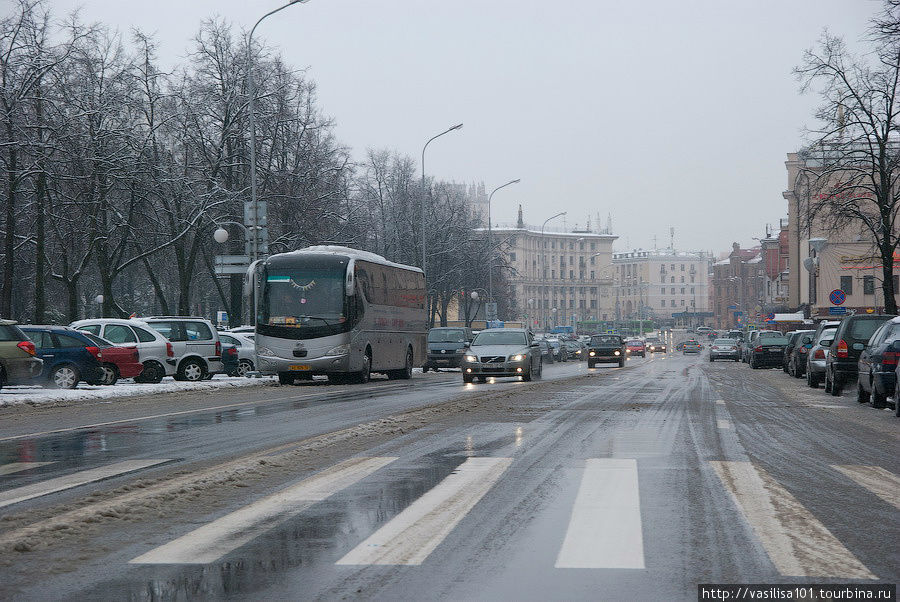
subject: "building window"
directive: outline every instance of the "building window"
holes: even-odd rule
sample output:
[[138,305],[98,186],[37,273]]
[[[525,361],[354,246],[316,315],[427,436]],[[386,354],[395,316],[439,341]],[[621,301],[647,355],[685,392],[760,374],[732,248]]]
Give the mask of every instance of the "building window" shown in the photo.
[[675,300],[673,299],[671,300],[670,301],[670,307],[675,307],[676,305]]
[[570,279],[574,279],[574,272],[573,270],[569,270],[569,277]]
[[675,294],[675,287],[672,287],[670,290],[670,294]]
[[[670,265],[670,270],[673,271],[675,270],[675,265],[673,264]],[[674,300],[673,303],[674,305]]]
[[685,271],[685,264],[681,264],[680,266],[680,270],[683,271]]
[[596,249],[596,243],[592,242],[590,245],[591,251],[595,251]]
[[665,300],[662,300],[661,303],[661,307],[666,307],[666,305]]
[[511,252],[510,255],[510,260],[511,262],[515,262],[516,260],[516,254],[515,252]]
[[692,276],[690,276],[690,282],[693,283],[695,282],[695,278],[692,274]]
[[670,283],[675,283],[675,278],[676,277],[672,276],[670,278]]
[[556,279],[556,274],[555,270],[551,270],[551,279]]
[[574,299],[570,299],[569,302],[569,307],[570,309],[574,309],[575,307],[575,301]]
[[596,299],[591,299],[590,302],[590,308],[592,309],[596,309],[597,305],[597,303]]
[[874,295],[874,276],[864,276],[863,279],[864,295]]
[[690,288],[690,293],[693,294],[695,294],[695,288],[693,287]]
[[595,279],[595,272],[591,270],[590,275],[591,280]]
[[591,265],[595,265],[595,261],[596,257],[592,256],[590,259],[590,263]]
[[680,305],[683,306],[685,306],[685,300],[683,299],[680,300]]
[[570,250],[574,250],[574,243],[572,242],[569,243],[569,248]]
[[574,264],[574,258],[573,256],[569,256],[569,264],[570,266]]
[[665,290],[666,290],[663,286],[661,289],[661,294],[665,295]]
[[662,275],[661,278],[661,283],[665,283],[665,275]]
[[852,290],[853,278],[852,276],[840,276],[840,289],[848,295],[852,294]]
[[680,282],[683,283],[685,283],[685,277],[683,276],[680,277]]
[[680,292],[681,295],[685,294],[685,287],[681,287]]

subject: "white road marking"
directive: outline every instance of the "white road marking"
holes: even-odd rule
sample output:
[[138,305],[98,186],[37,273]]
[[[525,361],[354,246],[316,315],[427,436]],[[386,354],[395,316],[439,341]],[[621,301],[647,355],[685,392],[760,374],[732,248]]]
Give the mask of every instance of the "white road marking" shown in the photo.
[[730,421],[725,419],[717,419],[717,426],[719,429],[730,430],[732,429],[732,425]]
[[747,462],[711,461],[711,465],[745,518],[753,529],[776,568],[784,576],[856,579],[877,579],[831,532],[788,491],[763,469]]
[[205,564],[214,562],[226,554],[257,537],[260,533],[274,527],[307,508],[354,484],[397,459],[396,457],[365,457],[345,460],[291,487],[257,501],[194,530],[187,534],[131,560],[130,564]]
[[855,465],[831,465],[832,468],[842,473],[860,485],[900,510],[900,477],[880,467]]
[[46,465],[52,464],[55,462],[17,462],[1,465],[0,466],[0,475],[5,475],[14,473]]
[[844,409],[850,406],[846,406],[834,404],[807,404],[807,407],[820,408]]
[[714,402],[718,405],[725,405],[725,400],[721,399],[718,399]]
[[470,457],[452,473],[338,561],[337,565],[420,565],[495,483],[511,463],[512,458]]
[[129,460],[98,468],[81,471],[68,475],[51,479],[37,483],[0,492],[0,507],[8,506],[26,500],[46,495],[115,476],[171,461],[170,459],[144,459],[142,460]]
[[555,564],[555,568],[594,568],[645,569],[637,467],[636,459],[587,459],[578,493],[572,511],[566,535]]

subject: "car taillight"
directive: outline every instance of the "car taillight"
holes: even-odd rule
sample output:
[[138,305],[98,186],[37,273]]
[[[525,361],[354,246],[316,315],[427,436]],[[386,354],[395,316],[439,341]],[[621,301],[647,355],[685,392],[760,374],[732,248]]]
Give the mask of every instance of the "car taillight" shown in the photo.
[[848,345],[845,340],[841,339],[839,342],[836,349],[836,354],[838,358],[848,358]]
[[882,356],[882,365],[889,365],[896,366],[898,363],[898,357],[900,357],[900,353],[896,352],[884,352]]
[[763,347],[761,346],[757,346],[754,351],[758,352],[762,352],[763,351]]
[[222,342],[216,341],[215,348],[215,355],[220,356],[222,351],[221,343]]
[[33,356],[36,354],[36,348],[33,342],[29,341],[22,341],[17,344],[17,347],[21,349],[27,353]]
[[174,357],[174,348],[171,342],[167,342],[166,345],[166,351],[167,357]]
[[825,359],[825,353],[824,349],[820,348],[814,352],[814,359]]
[[237,349],[232,347],[227,350],[228,355],[231,356],[235,356],[239,353],[237,353]]
[[86,352],[87,351],[97,359],[99,360],[102,356],[101,352],[99,348],[95,346],[89,346],[85,347]]

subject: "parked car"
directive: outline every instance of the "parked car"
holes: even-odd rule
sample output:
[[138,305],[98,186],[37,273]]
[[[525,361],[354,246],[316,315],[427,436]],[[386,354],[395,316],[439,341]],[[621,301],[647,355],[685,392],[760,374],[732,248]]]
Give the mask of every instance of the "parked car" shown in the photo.
[[826,359],[825,374],[825,390],[835,396],[840,395],[844,386],[857,377],[859,358],[868,341],[881,325],[894,317],[890,315],[870,314],[848,316],[842,321],[836,330],[830,350]]
[[788,374],[796,378],[804,378],[807,363],[807,357],[811,349],[815,332],[814,330],[808,330],[800,334],[795,343],[792,350],[788,355]]
[[101,377],[100,363],[102,356],[100,348],[83,333],[70,327],[35,325],[24,325],[20,328],[35,344],[37,356],[44,360],[40,380],[51,387],[73,389],[82,381],[97,384]]
[[895,396],[896,380],[896,370],[900,356],[900,317],[894,317],[876,330],[859,356],[858,365],[857,400],[861,403],[866,403],[871,399],[872,406],[876,408],[882,408],[886,406],[887,398]]
[[501,328],[483,330],[473,338],[464,357],[462,370],[464,383],[471,383],[475,380],[485,383],[487,376],[519,376],[526,382],[542,377],[542,364],[539,344],[532,339],[531,333],[524,329]]
[[37,357],[36,346],[22,330],[17,326],[15,321],[7,320],[0,320],[0,386],[30,384],[39,377],[42,371],[43,361]]
[[753,342],[753,346],[750,352],[750,357],[749,364],[752,369],[767,367],[781,367],[783,359],[784,349],[788,342],[787,338],[779,333],[771,331],[759,331],[760,333]]
[[230,332],[225,333],[219,333],[219,337],[224,347],[229,344],[236,349],[237,357],[237,364],[230,372],[226,365],[226,372],[232,376],[244,376],[255,369],[255,342],[245,334]]
[[139,352],[136,346],[116,346],[111,342],[88,332],[82,331],[84,335],[100,348],[101,355],[99,379],[95,384],[108,385],[113,385],[121,378],[134,378],[141,374],[144,368],[139,359]]
[[735,339],[726,338],[714,339],[710,349],[710,363],[722,359],[730,359],[734,361],[740,361],[740,353]]
[[773,330],[755,330],[750,332],[746,340],[746,344],[742,345],[742,359],[745,363],[749,363],[752,350],[758,346],[757,339],[762,334],[781,334]]
[[143,318],[145,322],[169,340],[174,345],[174,357],[166,359],[168,363],[176,368],[174,379],[184,381],[197,381],[206,379],[214,374],[226,373],[221,356],[222,352],[221,343],[217,331],[209,320],[199,317],[169,316]]
[[136,319],[96,318],[71,322],[70,327],[91,333],[116,345],[136,346],[143,367],[142,373],[135,377],[135,382],[144,383],[158,383],[166,376],[174,376],[176,371],[175,360],[175,350],[173,344],[144,321]]
[[811,347],[807,355],[806,371],[807,383],[810,388],[817,388],[820,382],[824,381],[826,359],[836,330],[841,321],[822,321],[819,324],[813,338]]
[[683,343],[682,350],[684,355],[691,354],[700,354],[702,347],[700,343],[695,340],[688,340]]
[[588,347],[588,368],[594,368],[597,363],[617,363],[619,367],[623,367],[626,360],[626,348],[625,343],[622,337],[618,335],[596,335],[592,337]]
[[788,343],[784,351],[784,355],[782,363],[782,368],[785,373],[789,373],[789,361],[796,345],[798,345],[801,338],[804,334],[810,334],[814,332],[814,330],[795,330],[784,334],[788,338]]
[[645,345],[649,350],[652,353],[660,352],[667,353],[667,347],[665,343],[658,337],[645,337]]
[[[898,399],[898,391],[895,386],[895,392],[893,398],[894,409],[896,417],[900,417],[900,399]],[[900,364],[899,362],[897,368],[895,371],[895,383],[900,381],[898,378],[900,378]]]

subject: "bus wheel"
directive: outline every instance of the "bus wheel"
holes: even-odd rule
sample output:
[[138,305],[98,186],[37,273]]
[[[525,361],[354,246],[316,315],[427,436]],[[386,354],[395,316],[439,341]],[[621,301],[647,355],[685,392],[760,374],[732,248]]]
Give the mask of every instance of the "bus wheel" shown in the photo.
[[369,382],[371,374],[371,360],[370,351],[367,349],[364,355],[363,368],[354,375],[354,381],[358,384],[364,384]]
[[413,363],[413,354],[411,349],[408,349],[406,356],[405,365],[404,369],[389,371],[388,376],[390,380],[401,379],[410,379],[412,375]]

